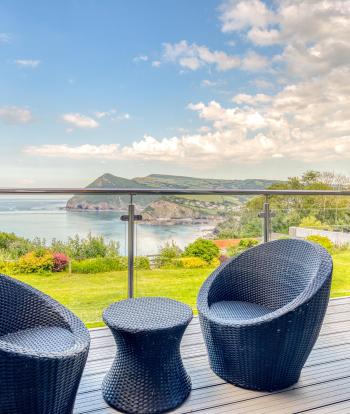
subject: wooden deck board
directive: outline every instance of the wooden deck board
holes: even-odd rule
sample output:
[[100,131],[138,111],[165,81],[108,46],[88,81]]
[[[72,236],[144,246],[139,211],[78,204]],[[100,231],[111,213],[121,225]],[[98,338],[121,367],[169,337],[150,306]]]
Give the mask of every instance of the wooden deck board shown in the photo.
[[[267,393],[245,390],[227,383],[210,371],[197,317],[193,320],[185,334],[182,345],[182,353],[185,365],[192,379],[193,389],[190,396],[184,404],[173,412],[177,414],[183,414],[196,412],[203,414],[249,413],[254,414],[293,414],[299,413],[322,414],[350,414],[350,407],[350,297],[331,300],[320,336],[303,370],[300,381],[289,389],[273,393]],[[92,345],[77,398],[74,414],[115,414],[119,412],[107,406],[101,395],[101,383],[104,376],[111,364],[115,353],[115,346],[112,336],[107,328],[91,330]]]

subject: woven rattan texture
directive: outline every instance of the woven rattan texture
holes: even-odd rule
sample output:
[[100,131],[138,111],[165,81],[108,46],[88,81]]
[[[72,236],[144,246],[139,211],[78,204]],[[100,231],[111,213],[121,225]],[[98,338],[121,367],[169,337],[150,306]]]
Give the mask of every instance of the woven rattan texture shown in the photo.
[[[214,372],[227,381],[245,388],[270,391],[285,388],[297,382],[302,368],[318,336],[327,306],[329,298],[332,270],[332,260],[328,253],[321,247],[302,240],[278,240],[252,248],[222,265],[205,281],[199,293],[197,302],[201,327],[208,351],[210,364]],[[247,302],[271,310],[259,315],[247,306],[243,316],[244,306],[239,302]],[[240,316],[235,318],[234,312]]]
[[232,321],[237,320],[239,321],[244,320],[248,320],[262,316],[268,313],[272,312],[272,310],[264,306],[258,305],[253,303],[236,301],[222,301],[213,303],[210,308],[210,312],[214,317],[226,319],[228,318],[232,320]]
[[67,309],[46,295],[19,281],[4,275],[0,275],[0,414],[71,414],[77,391],[88,353],[90,340],[88,331],[79,319]]
[[111,369],[105,378],[102,387],[103,396],[108,404],[122,411],[130,413],[159,413],[167,411],[180,405],[189,395],[191,388],[191,381],[184,368],[180,353],[180,343],[184,332],[192,317],[192,311],[188,306],[166,298],[141,298],[127,300],[111,305],[104,313],[104,320],[111,329],[117,345],[117,354]]

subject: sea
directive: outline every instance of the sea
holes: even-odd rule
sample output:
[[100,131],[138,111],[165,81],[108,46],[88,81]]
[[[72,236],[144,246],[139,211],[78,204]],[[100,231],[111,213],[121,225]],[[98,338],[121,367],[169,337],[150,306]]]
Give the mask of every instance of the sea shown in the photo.
[[[37,237],[44,239],[49,243],[53,239],[64,241],[77,234],[81,237],[85,237],[90,233],[94,235],[101,235],[108,240],[115,240],[119,243],[121,255],[125,255],[127,251],[127,222],[120,220],[121,215],[126,213],[111,211],[73,211],[64,209],[69,197],[47,196],[37,196],[19,195],[21,196],[0,197],[0,231],[9,232],[30,239]],[[146,224],[139,221],[135,231],[136,239],[135,247],[137,255],[155,255],[165,243],[173,241],[182,248],[199,237],[206,235],[212,229],[209,225],[187,223],[170,225],[160,224]]]

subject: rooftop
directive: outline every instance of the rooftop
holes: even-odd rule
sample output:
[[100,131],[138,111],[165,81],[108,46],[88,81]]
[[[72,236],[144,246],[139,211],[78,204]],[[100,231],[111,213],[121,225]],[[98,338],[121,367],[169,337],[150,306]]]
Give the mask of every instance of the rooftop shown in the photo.
[[[220,414],[233,412],[237,414],[245,413],[294,414],[298,413],[325,414],[341,413],[348,414],[350,410],[350,312],[350,298],[331,299],[320,336],[304,368],[299,382],[294,386],[286,390],[273,393],[251,391],[239,388],[227,383],[213,373],[209,368],[206,351],[201,334],[198,317],[194,318],[186,332],[182,344],[182,353],[185,365],[192,379],[193,389],[191,394],[185,403],[173,412],[180,413]],[[115,349],[113,337],[107,327],[91,330],[92,343],[90,352],[77,398],[74,414],[112,414],[118,412],[107,406],[101,395],[101,383],[113,360]]]

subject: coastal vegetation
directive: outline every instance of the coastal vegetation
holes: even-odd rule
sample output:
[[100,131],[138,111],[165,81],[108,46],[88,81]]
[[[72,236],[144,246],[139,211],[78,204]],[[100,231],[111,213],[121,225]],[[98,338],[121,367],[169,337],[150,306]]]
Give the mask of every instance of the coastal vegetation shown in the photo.
[[[0,232],[0,271],[24,281],[51,295],[77,313],[90,326],[101,326],[101,311],[113,301],[125,298],[127,289],[127,258],[121,255],[119,243],[91,234],[84,238],[77,235],[64,241],[55,239],[50,242],[37,238],[30,240],[11,233]],[[161,217],[160,212],[168,202],[168,218],[180,212],[197,211],[189,218],[207,217],[214,212],[216,206],[224,206],[222,210],[217,209],[216,215],[222,218],[213,233],[204,238],[199,238],[182,249],[174,242],[165,243],[154,258],[135,257],[135,287],[137,296],[158,295],[171,297],[187,303],[195,309],[196,297],[199,288],[207,276],[221,263],[233,256],[259,243],[261,235],[261,219],[257,215],[262,209],[265,198],[260,196],[242,199],[211,196],[192,196],[155,198],[148,204],[144,202],[144,212],[150,215],[150,220]],[[350,200],[346,197],[331,198],[311,195],[306,197],[290,196],[270,196],[269,201],[273,213],[272,230],[280,237],[287,237],[289,226],[299,226],[327,230],[350,231]],[[332,296],[342,296],[350,294],[350,246],[337,247],[326,236],[314,235],[307,238],[321,245],[332,254],[334,262],[334,275],[332,287]],[[300,177],[289,178],[287,182],[274,182],[268,187],[272,189],[303,189],[307,190],[322,189],[347,188],[348,182],[344,178],[310,170]],[[184,187],[194,185],[189,177],[157,176],[144,177],[137,183],[155,187],[166,185]],[[113,180],[114,176],[106,175],[97,184],[104,186],[104,180]],[[213,185],[211,179],[201,185]],[[126,180],[123,185],[127,187],[130,183]],[[230,184],[220,181],[222,186]]]
[[[350,198],[345,196],[332,197],[311,195],[307,196],[289,196],[275,195],[268,198],[272,214],[271,225],[273,233],[288,234],[290,226],[297,226],[315,228],[322,230],[350,231]],[[233,213],[225,220],[217,225],[214,231],[215,237],[222,239],[253,237],[261,237],[261,219],[257,216],[262,210],[265,199],[264,195],[248,199],[240,210]],[[274,190],[326,190],[345,189],[349,188],[349,178],[331,173],[323,173],[316,171],[307,171],[299,177],[290,177],[287,182],[275,183],[267,188]]]
[[[102,273],[78,273],[70,274],[65,271],[48,275],[38,274],[17,274],[13,276],[47,293],[65,305],[77,314],[90,327],[102,326],[101,312],[112,302],[126,298],[127,294],[127,271],[110,271]],[[214,269],[213,265],[202,268],[190,269],[184,268],[141,270],[137,270],[135,274],[136,283],[135,284],[136,296],[166,296],[187,303],[196,311],[196,298],[201,284]],[[350,294],[350,250],[345,250],[333,254],[334,270],[331,297],[346,296]]]

